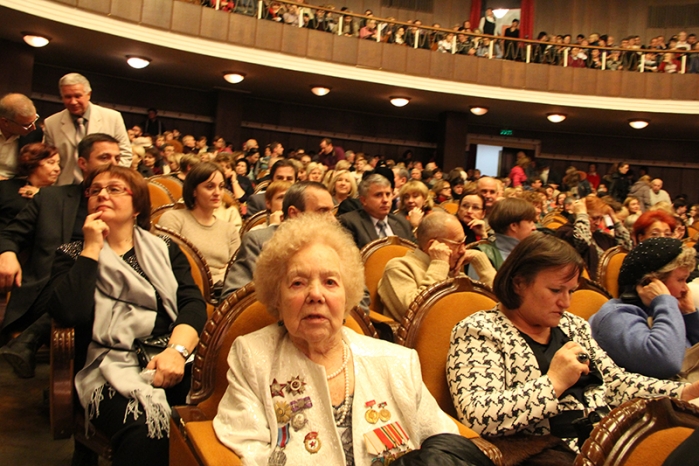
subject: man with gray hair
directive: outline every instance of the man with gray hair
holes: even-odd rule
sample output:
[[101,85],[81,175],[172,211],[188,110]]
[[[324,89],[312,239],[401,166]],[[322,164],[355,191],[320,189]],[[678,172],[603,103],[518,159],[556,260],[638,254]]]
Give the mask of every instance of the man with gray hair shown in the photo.
[[668,192],[662,189],[663,185],[663,181],[658,178],[651,180],[650,201],[651,207],[659,202],[666,202],[672,205],[672,202]]
[[359,249],[374,240],[389,236],[398,236],[415,242],[410,224],[405,218],[391,214],[392,199],[393,197],[391,183],[387,178],[379,174],[373,174],[363,179],[358,188],[359,198],[362,208],[344,214],[338,217],[339,221],[352,235]]
[[418,249],[410,252],[404,256],[392,259],[387,263],[381,280],[378,285],[378,292],[385,309],[385,313],[400,323],[413,300],[423,291],[438,282],[457,275],[463,275],[463,266],[468,263],[477,270],[483,282],[491,287],[496,272],[484,252],[473,249],[467,250],[464,243],[466,238],[463,228],[457,218],[444,212],[435,211],[426,216],[417,228]]
[[23,94],[11,93],[0,98],[0,180],[12,178],[16,173],[17,169],[19,149],[29,142],[37,142],[41,140],[25,140],[26,136],[36,129],[36,123],[39,117],[36,112],[36,108],[31,100]]
[[45,122],[45,142],[58,148],[60,156],[62,170],[56,185],[63,185],[80,183],[83,179],[83,174],[77,163],[78,156],[77,149],[79,143],[87,134],[102,133],[110,135],[119,141],[120,155],[120,166],[130,167],[132,157],[131,146],[123,118],[119,112],[90,103],[92,89],[89,82],[84,76],[77,73],[68,73],[59,80],[59,90],[65,109],[47,118]]

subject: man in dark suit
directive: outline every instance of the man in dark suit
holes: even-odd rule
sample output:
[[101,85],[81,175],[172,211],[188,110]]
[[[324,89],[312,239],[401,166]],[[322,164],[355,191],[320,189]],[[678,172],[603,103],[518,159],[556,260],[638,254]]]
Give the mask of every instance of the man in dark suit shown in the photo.
[[[222,299],[226,298],[229,294],[241,288],[252,281],[257,259],[264,245],[273,235],[279,225],[272,225],[267,228],[248,232],[243,236],[240,247],[235,260],[226,276],[222,294]],[[292,185],[286,193],[283,200],[282,210],[285,219],[294,218],[306,212],[332,215],[333,207],[332,197],[324,185],[317,182],[306,181]]]
[[19,151],[25,144],[41,141],[40,131],[36,131],[36,123],[39,117],[36,112],[36,108],[31,100],[22,94],[13,93],[0,97],[0,180],[12,178],[16,174],[18,162]]
[[352,235],[359,249],[363,248],[368,243],[381,237],[392,236],[398,236],[411,241],[415,241],[410,224],[406,219],[390,213],[392,200],[392,189],[390,181],[380,174],[373,174],[362,180],[359,186],[359,198],[362,208],[342,215],[338,218],[340,222]]
[[[0,352],[12,365],[20,377],[34,377],[34,355],[41,343],[46,340],[50,332],[50,320],[44,312],[46,296],[39,296],[49,279],[56,249],[61,244],[83,239],[82,229],[87,212],[87,201],[84,195],[85,187],[80,184],[43,188],[0,234],[0,291],[11,291],[0,337],[0,341],[5,341],[12,332],[25,329],[22,334],[3,347]],[[78,146],[78,164],[85,178],[100,167],[110,164],[118,165],[120,157],[119,141],[111,136],[99,132],[85,137]],[[28,260],[21,266],[17,257],[24,251],[29,253]]]

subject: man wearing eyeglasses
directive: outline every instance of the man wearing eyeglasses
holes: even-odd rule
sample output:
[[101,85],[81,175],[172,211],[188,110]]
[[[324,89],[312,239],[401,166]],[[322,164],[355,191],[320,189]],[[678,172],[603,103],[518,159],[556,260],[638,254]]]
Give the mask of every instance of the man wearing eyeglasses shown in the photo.
[[[47,342],[50,334],[50,319],[44,310],[49,293],[42,293],[49,279],[56,249],[62,244],[84,239],[82,229],[87,213],[87,200],[85,196],[85,187],[79,184],[43,188],[9,224],[0,233],[0,291],[11,291],[0,336],[0,346],[16,331],[24,331],[19,336],[0,349],[0,353],[12,366],[21,378],[34,377],[35,352],[43,342]],[[119,142],[110,135],[98,133],[86,136],[78,145],[79,157],[77,164],[83,177],[106,165],[118,165],[120,158]],[[27,261],[21,266],[17,258],[23,252],[29,253]]]
[[378,286],[378,292],[385,309],[385,313],[400,322],[405,315],[409,306],[420,293],[436,283],[461,274],[465,264],[469,264],[478,271],[481,281],[491,286],[495,276],[495,271],[484,252],[466,248],[464,230],[456,217],[443,212],[433,211],[422,220],[417,230],[418,249],[410,252],[403,257],[391,259],[387,264]]
[[19,149],[29,142],[41,142],[40,133],[37,138],[27,138],[36,128],[36,123],[39,119],[33,102],[23,94],[11,93],[0,98],[0,180],[12,178],[16,173],[17,169]]
[[58,178],[57,185],[80,183],[83,179],[82,169],[78,165],[78,143],[87,135],[97,133],[107,134],[118,140],[121,158],[120,166],[130,167],[132,158],[131,145],[122,116],[119,112],[90,103],[92,91],[89,81],[83,76],[77,73],[70,73],[59,79],[59,90],[65,109],[45,119],[45,142],[56,147],[60,153],[62,171]]

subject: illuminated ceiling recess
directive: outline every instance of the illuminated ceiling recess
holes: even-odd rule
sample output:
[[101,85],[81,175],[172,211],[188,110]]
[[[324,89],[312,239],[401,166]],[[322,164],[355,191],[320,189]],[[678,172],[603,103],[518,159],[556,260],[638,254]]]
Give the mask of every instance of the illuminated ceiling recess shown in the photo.
[[649,124],[649,120],[637,119],[633,119],[628,122],[631,127],[635,129],[642,129],[646,128]]
[[395,97],[391,97],[390,100],[391,104],[397,107],[403,107],[407,105],[410,101],[410,98],[406,97],[401,97],[397,96]]
[[330,93],[330,88],[321,86],[313,86],[311,89],[312,93],[316,95],[321,97],[326,95]]
[[141,69],[146,67],[150,64],[151,60],[149,58],[133,56],[127,56],[127,63],[133,68],[137,69]]
[[486,114],[487,113],[489,109],[487,107],[473,106],[470,109],[471,113],[478,116],[482,116]]
[[26,32],[23,32],[23,40],[30,46],[39,48],[46,46],[50,42],[50,38],[43,36]]
[[224,74],[224,79],[228,82],[233,84],[237,84],[241,82],[245,79],[245,74],[239,73],[228,72]]
[[547,114],[547,118],[550,122],[555,123],[559,123],[564,121],[564,120],[568,117],[564,114],[550,113],[552,114]]

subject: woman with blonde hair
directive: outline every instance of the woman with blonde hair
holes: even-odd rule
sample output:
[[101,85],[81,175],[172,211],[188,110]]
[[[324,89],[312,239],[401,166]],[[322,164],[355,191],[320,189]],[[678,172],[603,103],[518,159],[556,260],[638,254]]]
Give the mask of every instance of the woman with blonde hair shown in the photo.
[[412,180],[402,186],[399,192],[400,207],[400,211],[410,223],[413,228],[417,228],[423,217],[431,211],[434,205],[431,194],[426,185],[420,181]]
[[306,172],[307,176],[305,180],[318,182],[322,182],[326,167],[320,163],[314,162],[310,162],[306,168]]
[[347,170],[343,170],[341,171],[337,171],[330,183],[328,188],[333,198],[333,203],[338,206],[343,200],[350,198],[357,198],[357,185],[354,176]]

